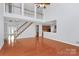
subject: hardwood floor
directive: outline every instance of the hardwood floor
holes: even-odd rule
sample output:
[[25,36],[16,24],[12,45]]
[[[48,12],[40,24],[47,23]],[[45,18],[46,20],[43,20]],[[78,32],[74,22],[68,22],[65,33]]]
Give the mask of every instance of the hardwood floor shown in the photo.
[[8,44],[5,40],[5,43],[1,51],[0,52],[0,56],[79,56],[79,47],[74,46],[67,44],[52,40],[51,40],[44,38],[42,40],[41,36],[39,39],[35,38],[31,38],[25,39],[17,40],[13,47],[9,45]]

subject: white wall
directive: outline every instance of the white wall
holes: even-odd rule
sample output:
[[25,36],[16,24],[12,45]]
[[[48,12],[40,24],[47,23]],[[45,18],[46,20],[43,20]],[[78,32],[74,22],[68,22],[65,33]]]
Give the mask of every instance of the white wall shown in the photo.
[[[52,20],[50,19],[54,20],[52,19],[57,20],[57,33],[55,34],[51,32],[52,33],[45,32],[45,37],[52,39],[59,40],[57,41],[62,41],[67,43],[72,44],[79,46],[79,42],[78,44],[79,40],[79,4],[77,3],[58,3],[54,4],[46,9],[44,13],[45,13],[45,17],[43,18],[48,19]],[[52,35],[49,35],[50,34]]]
[[3,4],[0,3],[0,49],[1,49],[4,43],[4,25],[3,12]]

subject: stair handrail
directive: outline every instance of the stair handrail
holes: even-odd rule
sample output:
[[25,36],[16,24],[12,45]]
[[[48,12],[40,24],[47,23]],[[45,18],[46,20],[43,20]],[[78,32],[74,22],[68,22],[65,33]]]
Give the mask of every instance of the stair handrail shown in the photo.
[[29,22],[26,22],[22,24],[16,31],[19,31],[24,25],[28,23]]
[[[32,23],[32,22],[26,26],[21,32],[16,35],[16,32],[15,34],[15,38],[16,38],[28,28]],[[24,25],[23,24],[23,26],[24,26]],[[20,27],[20,29],[21,29],[21,28]],[[18,32],[18,31],[17,30],[17,32]]]

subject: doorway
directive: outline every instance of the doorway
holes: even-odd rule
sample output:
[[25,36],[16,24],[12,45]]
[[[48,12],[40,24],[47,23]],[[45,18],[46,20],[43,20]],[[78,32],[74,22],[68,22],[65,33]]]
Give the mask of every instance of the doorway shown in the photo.
[[36,37],[39,38],[39,25],[36,25]]

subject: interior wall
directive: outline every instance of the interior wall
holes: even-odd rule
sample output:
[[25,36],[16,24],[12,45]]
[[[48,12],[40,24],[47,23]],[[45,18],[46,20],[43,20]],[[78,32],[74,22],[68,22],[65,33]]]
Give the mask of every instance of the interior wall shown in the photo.
[[43,32],[45,33],[44,36],[53,40],[55,40],[65,42],[71,44],[73,44],[79,46],[79,26],[78,28],[79,22],[79,3],[57,3],[53,4],[52,6],[50,6],[45,10],[44,15],[46,17],[43,17],[47,20],[48,19],[56,20],[57,22],[57,33],[54,33],[50,32],[52,33],[47,32]]
[[4,24],[3,11],[3,4],[0,3],[0,49],[1,49],[4,43]]

